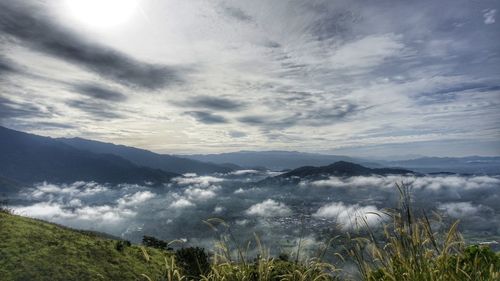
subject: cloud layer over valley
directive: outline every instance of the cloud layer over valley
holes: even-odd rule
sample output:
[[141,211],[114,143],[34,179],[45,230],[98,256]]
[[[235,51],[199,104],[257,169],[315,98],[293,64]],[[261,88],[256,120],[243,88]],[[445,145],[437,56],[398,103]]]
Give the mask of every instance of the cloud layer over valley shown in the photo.
[[299,237],[301,226],[306,226],[306,236],[310,239],[324,242],[326,233],[336,234],[355,231],[365,223],[376,230],[387,218],[383,214],[386,209],[396,207],[398,197],[395,182],[411,183],[416,210],[424,210],[429,213],[433,210],[441,214],[446,221],[461,219],[461,227],[466,235],[473,234],[477,237],[498,237],[500,233],[500,208],[497,203],[500,199],[500,178],[491,176],[431,176],[411,177],[375,176],[339,178],[310,182],[302,182],[298,185],[276,186],[256,184],[255,180],[263,177],[267,174],[243,173],[236,179],[234,175],[202,176],[191,174],[176,178],[162,188],[154,188],[137,185],[106,186],[90,182],[81,182],[65,185],[41,183],[11,199],[12,207],[16,213],[43,219],[73,227],[106,232],[138,242],[143,235],[152,235],[167,240],[186,239],[189,244],[209,246],[220,233],[211,230],[203,221],[212,218],[221,218],[229,224],[238,239],[252,239],[253,232],[262,236],[263,241],[276,241],[282,246]]

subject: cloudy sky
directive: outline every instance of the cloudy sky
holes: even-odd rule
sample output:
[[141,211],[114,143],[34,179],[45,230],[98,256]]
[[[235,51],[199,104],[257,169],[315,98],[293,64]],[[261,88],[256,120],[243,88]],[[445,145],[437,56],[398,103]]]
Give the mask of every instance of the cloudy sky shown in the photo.
[[135,146],[167,153],[195,153],[274,149],[349,154],[378,155],[414,153],[429,155],[500,155],[500,2],[484,0],[402,1],[304,1],[64,0],[56,1],[0,0],[0,121],[3,126],[49,136],[76,136]]

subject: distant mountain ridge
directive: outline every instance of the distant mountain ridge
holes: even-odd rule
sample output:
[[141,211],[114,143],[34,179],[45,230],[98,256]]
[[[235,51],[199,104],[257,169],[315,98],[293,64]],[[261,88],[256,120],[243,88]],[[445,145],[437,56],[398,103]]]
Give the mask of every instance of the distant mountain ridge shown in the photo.
[[147,182],[156,185],[169,181],[173,177],[178,176],[178,174],[136,165],[118,156],[110,154],[100,154],[78,149],[52,138],[39,136],[13,130],[0,126],[0,177],[3,177],[5,182],[17,182],[25,184],[30,184],[43,181],[58,183],[66,183],[78,181],[94,181],[104,183],[132,183],[143,184]]
[[273,182],[280,183],[297,183],[303,180],[316,180],[325,179],[332,176],[341,177],[363,176],[378,175],[396,175],[415,174],[413,171],[395,168],[370,168],[354,163],[343,161],[339,161],[329,165],[316,167],[312,166],[304,166],[271,178],[268,178],[262,181],[262,183],[269,183]]
[[293,169],[305,166],[321,166],[330,164],[339,161],[344,161],[355,162],[366,166],[375,167],[380,165],[358,158],[339,155],[329,155],[291,151],[241,151],[237,152],[233,152],[216,154],[204,154],[182,155],[184,157],[201,161],[207,161],[215,163],[232,163],[247,168],[266,166],[265,167],[272,170],[280,170]]
[[216,173],[227,173],[235,170],[237,166],[224,163],[218,164],[210,163],[164,154],[158,154],[147,150],[121,145],[114,144],[79,138],[59,138],[58,140],[66,144],[74,147],[78,149],[89,151],[95,153],[107,153],[116,155],[125,159],[137,165],[144,166],[170,172],[182,174],[187,173],[207,174]]
[[496,175],[500,174],[500,156],[492,156],[488,157],[482,156],[456,157],[419,157],[414,155],[414,159],[385,160],[369,158],[344,156],[342,155],[332,155],[291,151],[241,151],[216,154],[205,154],[183,155],[183,157],[204,161],[209,161],[215,163],[222,163],[226,162],[233,163],[246,168],[258,166],[264,166],[272,170],[287,170],[294,169],[305,166],[326,166],[332,163],[340,161],[345,161],[359,164],[369,168],[374,168],[393,167],[411,170],[422,173],[435,173],[448,172],[464,174],[489,174]]

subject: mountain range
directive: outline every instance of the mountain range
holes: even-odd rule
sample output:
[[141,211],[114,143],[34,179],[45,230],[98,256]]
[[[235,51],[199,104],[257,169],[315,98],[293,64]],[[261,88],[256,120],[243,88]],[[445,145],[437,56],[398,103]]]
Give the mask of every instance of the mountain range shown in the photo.
[[342,161],[355,162],[370,167],[380,167],[381,165],[359,158],[355,158],[347,156],[337,155],[330,155],[292,151],[237,151],[239,152],[234,152],[215,154],[204,154],[182,155],[184,157],[196,160],[217,163],[232,163],[245,168],[264,167],[271,170],[285,170],[298,168],[304,166],[321,166],[328,165],[335,162]]
[[345,156],[308,153],[289,151],[245,151],[217,154],[176,156],[156,153],[143,149],[79,138],[50,138],[17,131],[0,126],[0,183],[2,191],[15,190],[22,185],[45,181],[57,183],[67,183],[77,181],[92,181],[115,184],[120,183],[130,183],[160,185],[181,174],[188,173],[204,174],[227,173],[237,170],[252,168],[276,170],[289,170],[277,178],[294,177],[314,177],[324,174],[335,175],[400,174],[412,171],[423,173],[448,172],[478,174],[500,174],[500,157],[486,157],[476,156],[457,158],[424,157],[415,159],[393,161],[356,158]]
[[100,154],[78,149],[55,139],[25,133],[0,127],[0,177],[26,184],[44,181],[59,183],[79,181],[91,181],[111,183],[143,183],[159,184],[167,181],[178,174],[162,170],[139,166],[127,160],[112,154]]
[[340,161],[345,161],[360,164],[366,167],[373,168],[393,167],[406,169],[422,173],[434,173],[447,172],[465,174],[491,174],[495,175],[500,174],[500,157],[496,156],[487,157],[483,156],[453,157],[423,157],[411,156],[407,159],[389,160],[364,157],[354,157],[339,155],[332,155],[291,151],[241,151],[216,154],[205,154],[183,155],[184,157],[202,161],[208,161],[214,163],[224,163],[229,162],[239,166],[248,168],[255,167],[265,167],[272,170],[290,170],[305,166],[326,166],[332,163]]
[[56,140],[81,150],[89,151],[93,153],[104,154],[112,154],[120,157],[140,166],[144,166],[180,174],[189,173],[205,174],[218,173],[227,173],[240,168],[238,166],[226,163],[217,164],[204,162],[165,154],[158,154],[147,150],[121,145],[116,145],[114,144],[79,138],[60,138]]

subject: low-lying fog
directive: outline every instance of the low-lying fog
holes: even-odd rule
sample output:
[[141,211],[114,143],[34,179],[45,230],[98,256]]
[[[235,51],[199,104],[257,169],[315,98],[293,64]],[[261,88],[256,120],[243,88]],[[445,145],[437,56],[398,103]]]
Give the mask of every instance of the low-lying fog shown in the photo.
[[416,209],[430,213],[434,210],[440,212],[446,220],[460,219],[461,230],[467,238],[483,241],[497,240],[500,233],[500,177],[483,176],[438,175],[417,177],[411,176],[379,176],[340,178],[333,177],[327,180],[303,182],[295,186],[279,186],[259,185],[257,181],[269,176],[269,172],[246,170],[223,175],[201,176],[190,174],[174,179],[162,188],[125,184],[117,186],[102,185],[91,182],[77,182],[67,185],[57,185],[49,183],[42,183],[22,192],[9,200],[15,213],[46,220],[77,228],[87,229],[109,233],[138,243],[144,235],[152,235],[165,240],[182,239],[189,245],[199,245],[210,248],[219,234],[202,221],[212,218],[220,218],[226,221],[240,243],[252,238],[254,232],[275,249],[295,246],[299,236],[303,235],[305,243],[310,245],[325,241],[332,235],[351,231],[358,226],[359,216],[364,216],[370,225],[375,228],[381,225],[383,218],[373,214],[387,208],[395,207],[399,195],[395,187],[396,181],[412,184]]

